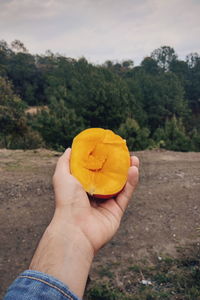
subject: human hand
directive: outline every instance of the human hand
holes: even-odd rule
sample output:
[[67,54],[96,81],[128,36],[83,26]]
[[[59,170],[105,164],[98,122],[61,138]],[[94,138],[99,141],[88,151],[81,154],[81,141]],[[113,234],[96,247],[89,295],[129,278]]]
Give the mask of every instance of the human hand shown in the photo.
[[55,201],[56,207],[54,215],[51,222],[45,231],[35,252],[29,268],[46,273],[55,277],[63,282],[80,297],[83,295],[88,275],[94,255],[103,245],[111,239],[117,230],[124,212],[127,206],[138,181],[138,172],[139,160],[134,155],[131,159],[131,166],[129,169],[127,182],[121,193],[114,199],[110,199],[103,202],[99,201],[89,200],[87,194],[78,180],[70,174],[70,169],[69,165],[71,149],[67,149],[63,155],[59,158],[53,178],[53,182],[55,194]]
[[65,227],[80,233],[89,243],[94,254],[107,242],[111,239],[116,232],[120,224],[121,219],[136,187],[138,180],[138,173],[139,161],[136,156],[131,156],[131,166],[129,169],[127,182],[124,188],[115,199],[113,198],[103,201],[96,201],[93,199],[89,199],[87,194],[78,180],[70,174],[70,169],[69,165],[71,148],[68,148],[63,155],[59,158],[53,178],[53,182],[55,194],[56,206],[56,214],[62,220]]

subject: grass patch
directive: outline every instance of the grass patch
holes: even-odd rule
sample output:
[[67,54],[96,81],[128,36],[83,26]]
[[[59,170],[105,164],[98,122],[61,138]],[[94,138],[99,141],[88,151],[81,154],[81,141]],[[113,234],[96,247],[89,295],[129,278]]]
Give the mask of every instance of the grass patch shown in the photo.
[[[163,258],[153,267],[149,267],[142,262],[141,264],[129,266],[125,269],[121,268],[121,280],[123,283],[123,287],[119,289],[119,288],[114,280],[113,276],[109,275],[110,271],[112,275],[112,269],[102,269],[100,273],[110,278],[109,282],[100,282],[92,283],[86,294],[86,300],[163,300],[200,300],[200,247],[197,243],[188,247],[179,249],[179,259],[174,259],[169,257]],[[142,283],[142,278],[147,280],[152,284],[146,285]]]
[[103,267],[99,270],[98,274],[102,277],[113,278],[114,277],[114,273],[110,270],[110,267]]
[[128,270],[136,273],[140,273],[141,269],[138,265],[134,265],[129,267],[128,266]]

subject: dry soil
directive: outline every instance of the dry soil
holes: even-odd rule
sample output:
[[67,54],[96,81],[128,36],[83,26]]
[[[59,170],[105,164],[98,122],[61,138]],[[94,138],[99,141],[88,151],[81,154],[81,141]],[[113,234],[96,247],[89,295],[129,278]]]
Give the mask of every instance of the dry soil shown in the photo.
[[[155,151],[141,151],[136,153],[141,162],[140,173],[140,183],[122,221],[121,227],[114,239],[100,251],[94,262],[90,276],[92,280],[102,280],[104,276],[111,277],[115,284],[123,289],[124,282],[128,280],[128,271],[124,277],[122,270],[128,270],[128,266],[144,261],[151,265],[164,256],[177,257],[177,249],[199,241],[197,230],[200,225],[200,153],[185,153],[166,151]],[[7,287],[18,274],[27,268],[39,239],[52,216],[54,207],[54,199],[51,180],[59,153],[46,150],[25,151],[21,150],[0,150],[0,299]]]

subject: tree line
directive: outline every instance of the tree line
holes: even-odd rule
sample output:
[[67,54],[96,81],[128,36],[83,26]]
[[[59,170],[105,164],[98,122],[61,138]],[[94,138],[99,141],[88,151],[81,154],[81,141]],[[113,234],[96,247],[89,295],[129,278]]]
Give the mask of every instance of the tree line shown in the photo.
[[[200,151],[200,57],[198,53],[192,53],[186,56],[186,60],[180,60],[172,46],[163,46],[154,50],[149,56],[144,58],[139,66],[134,66],[133,60],[125,60],[121,62],[107,61],[101,65],[95,65],[88,62],[84,57],[76,59],[46,51],[44,55],[31,55],[21,41],[15,40],[10,45],[5,41],[1,39],[0,44],[0,147],[31,149],[39,147],[46,147],[61,151],[71,145],[73,137],[83,129],[91,127],[99,127],[111,129],[126,139],[130,150],[137,150],[157,148],[163,148],[176,151]],[[39,107],[36,114],[30,113],[28,108],[34,106]]]

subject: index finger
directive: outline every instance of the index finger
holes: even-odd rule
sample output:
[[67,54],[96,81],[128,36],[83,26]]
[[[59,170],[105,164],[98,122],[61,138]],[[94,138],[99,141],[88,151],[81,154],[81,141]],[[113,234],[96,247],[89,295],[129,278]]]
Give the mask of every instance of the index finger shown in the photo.
[[131,156],[131,166],[137,166],[135,167],[139,168],[139,158],[136,156]]
[[55,173],[59,172],[64,173],[70,173],[70,163],[69,165],[70,160],[71,148],[67,148],[65,152],[60,157],[57,162],[56,169],[55,168]]

